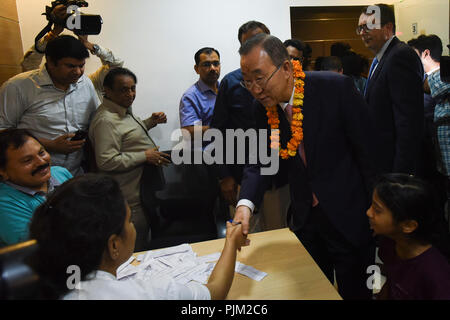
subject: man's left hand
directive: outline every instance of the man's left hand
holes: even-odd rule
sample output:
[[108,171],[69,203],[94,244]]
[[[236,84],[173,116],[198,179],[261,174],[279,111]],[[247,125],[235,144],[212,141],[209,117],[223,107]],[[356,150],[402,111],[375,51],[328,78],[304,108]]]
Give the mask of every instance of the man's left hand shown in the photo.
[[153,113],[150,119],[155,126],[162,123],[167,123],[167,117],[165,113],[163,112],[159,112],[157,113]]

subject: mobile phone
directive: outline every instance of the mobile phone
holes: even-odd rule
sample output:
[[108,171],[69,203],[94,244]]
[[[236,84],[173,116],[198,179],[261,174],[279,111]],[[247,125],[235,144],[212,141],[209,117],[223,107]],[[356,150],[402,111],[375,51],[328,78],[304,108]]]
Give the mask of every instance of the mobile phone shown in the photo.
[[78,130],[75,134],[75,136],[70,140],[72,141],[76,141],[83,140],[87,138],[87,134],[88,134],[87,132],[82,130]]

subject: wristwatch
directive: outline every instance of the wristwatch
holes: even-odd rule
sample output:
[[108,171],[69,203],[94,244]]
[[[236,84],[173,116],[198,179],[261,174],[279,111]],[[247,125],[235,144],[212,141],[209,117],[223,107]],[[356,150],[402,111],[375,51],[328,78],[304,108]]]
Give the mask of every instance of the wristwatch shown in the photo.
[[93,54],[97,54],[100,49],[100,47],[96,44],[94,44],[93,47],[93,51],[92,52]]

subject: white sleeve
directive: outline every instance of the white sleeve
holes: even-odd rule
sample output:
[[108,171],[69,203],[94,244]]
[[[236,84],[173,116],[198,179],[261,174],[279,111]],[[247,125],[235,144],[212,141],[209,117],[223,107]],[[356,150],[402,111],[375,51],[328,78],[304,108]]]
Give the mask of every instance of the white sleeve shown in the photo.
[[143,299],[160,300],[211,300],[211,296],[208,288],[202,284],[194,282],[190,282],[185,285],[174,282],[174,279],[166,276],[152,276],[142,279],[133,279],[143,290]]
[[255,208],[255,206],[252,201],[246,199],[242,199],[237,203],[236,208],[238,208],[240,206],[246,206],[251,210],[252,214]]
[[111,69],[121,67],[123,66],[124,62],[123,60],[115,56],[110,49],[104,48],[98,45],[99,49],[96,55],[101,59],[102,65],[100,68],[93,73],[89,75],[89,77],[94,85],[97,92],[102,93],[104,90],[103,86],[103,82],[106,76]]

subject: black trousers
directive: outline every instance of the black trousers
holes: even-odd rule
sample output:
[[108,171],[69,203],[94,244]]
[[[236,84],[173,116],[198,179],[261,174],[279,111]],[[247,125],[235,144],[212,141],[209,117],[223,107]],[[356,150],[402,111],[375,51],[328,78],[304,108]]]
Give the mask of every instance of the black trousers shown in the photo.
[[336,279],[339,293],[344,300],[368,299],[372,299],[372,290],[368,288],[367,281],[371,274],[367,274],[367,268],[371,265],[375,265],[375,243],[368,238],[368,244],[358,247],[353,245],[342,235],[338,232],[330,222],[326,215],[319,206],[314,207],[306,223],[303,228],[295,232],[296,235],[306,249],[332,284],[334,283],[334,271],[336,274]]

